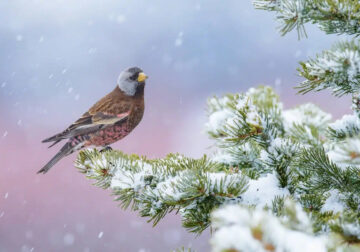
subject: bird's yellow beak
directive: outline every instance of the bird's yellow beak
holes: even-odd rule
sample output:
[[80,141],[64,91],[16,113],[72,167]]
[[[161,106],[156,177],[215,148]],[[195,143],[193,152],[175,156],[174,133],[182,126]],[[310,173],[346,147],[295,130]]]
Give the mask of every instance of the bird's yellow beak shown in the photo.
[[148,77],[145,73],[141,72],[142,73],[139,73],[137,80],[139,82],[144,82]]

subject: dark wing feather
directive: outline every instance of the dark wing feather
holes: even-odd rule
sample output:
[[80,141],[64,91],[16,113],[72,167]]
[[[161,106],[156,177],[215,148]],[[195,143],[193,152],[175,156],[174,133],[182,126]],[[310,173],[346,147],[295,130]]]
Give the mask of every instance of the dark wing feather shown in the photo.
[[87,134],[95,132],[107,126],[112,125],[115,123],[126,120],[128,118],[129,112],[127,112],[117,115],[113,115],[105,114],[101,112],[96,113],[95,115],[90,115],[87,111],[81,118],[71,125],[64,131],[61,133],[46,139],[41,142],[50,142],[55,141],[50,147],[60,141],[64,139],[70,138],[74,136]]
[[[60,133],[46,139],[45,139],[42,141],[43,143],[48,142],[56,141],[56,142],[61,141],[61,140],[67,138],[63,136],[65,136],[68,135],[71,131],[81,126],[91,124],[92,122],[92,115],[90,115],[87,111],[86,113],[82,115],[79,119],[69,126],[67,129]],[[51,147],[56,144],[57,143],[55,143],[52,145],[48,147]]]

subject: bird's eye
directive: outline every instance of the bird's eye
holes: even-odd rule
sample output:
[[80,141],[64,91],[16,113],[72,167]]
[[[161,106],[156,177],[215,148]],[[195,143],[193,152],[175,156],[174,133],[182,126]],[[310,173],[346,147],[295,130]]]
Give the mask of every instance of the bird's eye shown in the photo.
[[129,77],[130,80],[135,81],[137,80],[139,74],[137,73],[134,74]]

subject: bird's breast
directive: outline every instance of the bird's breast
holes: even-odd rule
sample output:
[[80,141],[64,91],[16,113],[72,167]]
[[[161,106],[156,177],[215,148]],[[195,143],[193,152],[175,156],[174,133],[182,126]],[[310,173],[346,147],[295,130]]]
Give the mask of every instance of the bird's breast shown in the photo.
[[124,124],[110,126],[100,130],[96,133],[90,134],[89,140],[87,142],[86,146],[92,146],[90,145],[99,146],[104,146],[109,145],[123,138],[128,135],[131,131],[131,130],[126,123],[122,123]]

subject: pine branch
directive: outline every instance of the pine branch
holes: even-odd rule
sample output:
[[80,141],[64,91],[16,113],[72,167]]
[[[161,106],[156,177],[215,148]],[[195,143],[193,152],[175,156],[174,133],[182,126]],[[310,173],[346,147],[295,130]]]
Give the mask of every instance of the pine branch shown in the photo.
[[294,29],[297,30],[299,38],[307,36],[304,26],[307,23],[317,24],[321,30],[325,31],[328,34],[338,34],[359,35],[360,31],[360,4],[358,1],[348,0],[253,0],[254,8],[275,12],[280,25],[279,29],[283,36]]
[[[304,180],[304,186],[308,192],[317,192],[319,193],[329,191],[335,189],[342,193],[345,199],[346,198],[351,195],[359,200],[360,198],[360,168],[348,166],[350,167],[341,168],[329,159],[324,150],[325,149],[312,149],[304,151],[302,158],[303,159],[301,164],[307,173],[307,174],[311,174],[305,182]],[[349,205],[350,208],[354,206]],[[360,204],[360,201],[357,202]]]
[[[89,178],[95,180],[95,185],[105,188],[111,188],[118,201],[123,208],[129,208],[139,211],[140,215],[147,218],[156,225],[167,213],[175,210],[181,212],[183,219],[184,226],[194,232],[201,232],[209,226],[209,214],[212,209],[218,206],[228,199],[236,198],[246,191],[247,185],[246,177],[237,173],[222,171],[224,167],[211,161],[205,156],[200,159],[186,158],[180,155],[170,155],[163,159],[149,160],[132,155],[128,156],[118,151],[110,151],[102,153],[92,149],[80,152],[76,165]],[[203,208],[203,212],[198,210]]]
[[341,42],[334,45],[330,50],[324,51],[315,58],[311,59],[306,62],[301,62],[301,68],[298,69],[300,76],[304,77],[306,80],[302,82],[298,88],[300,93],[304,94],[313,90],[318,91],[325,89],[331,89],[336,96],[341,96],[345,94],[358,92],[360,88],[360,52],[359,41],[354,40],[350,42]]

